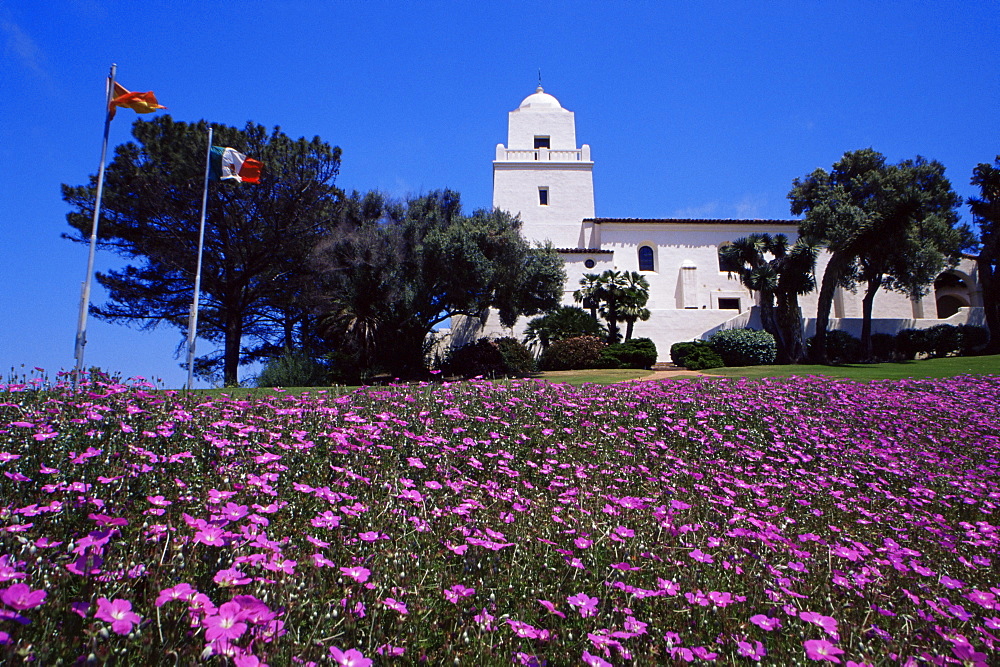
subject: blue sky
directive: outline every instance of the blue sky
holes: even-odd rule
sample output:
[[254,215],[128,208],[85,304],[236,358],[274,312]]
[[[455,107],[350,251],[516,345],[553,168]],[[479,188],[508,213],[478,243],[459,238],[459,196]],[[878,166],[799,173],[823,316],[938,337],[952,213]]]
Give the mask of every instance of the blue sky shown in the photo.
[[[153,90],[176,120],[279,126],[290,136],[317,136],[344,149],[339,185],[346,190],[380,189],[398,197],[447,187],[460,191],[467,210],[490,206],[494,146],[506,142],[506,114],[536,87],[539,68],[545,89],[576,114],[578,140],[592,146],[598,216],[790,218],[786,196],[793,179],[832,164],[846,151],[872,146],[893,162],[920,155],[943,162],[959,195],[976,195],[969,183],[973,167],[1000,154],[1000,4],[994,0],[839,2],[420,2],[337,1],[151,2],[60,0],[45,3],[0,0],[0,332],[0,377],[23,364],[53,371],[72,368],[77,313],[87,249],[59,238],[68,229],[59,184],[83,184],[98,168],[103,120],[104,80],[112,63],[118,64],[118,80],[130,90]],[[184,332],[168,328],[143,332],[90,319],[86,363],[128,375],[161,379],[166,386],[181,387],[186,377],[175,354]],[[111,145],[127,142],[134,114],[126,109],[111,126]],[[120,259],[98,252],[97,271],[122,265]],[[94,303],[105,299],[95,284]]]

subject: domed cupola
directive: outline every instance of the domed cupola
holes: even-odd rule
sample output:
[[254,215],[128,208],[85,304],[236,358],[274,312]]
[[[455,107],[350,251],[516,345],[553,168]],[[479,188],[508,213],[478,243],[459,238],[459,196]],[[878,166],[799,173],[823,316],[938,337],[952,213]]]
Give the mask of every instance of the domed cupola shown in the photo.
[[549,110],[563,110],[558,100],[553,96],[544,92],[543,88],[539,85],[534,93],[525,98],[519,105],[518,109]]

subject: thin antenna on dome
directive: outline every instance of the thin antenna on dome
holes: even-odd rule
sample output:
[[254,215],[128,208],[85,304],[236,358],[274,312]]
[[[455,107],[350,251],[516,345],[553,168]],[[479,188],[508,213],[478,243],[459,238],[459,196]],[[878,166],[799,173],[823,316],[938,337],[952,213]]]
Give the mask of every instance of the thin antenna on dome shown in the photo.
[[538,91],[536,92],[542,92],[542,81],[541,70],[539,67],[538,72]]

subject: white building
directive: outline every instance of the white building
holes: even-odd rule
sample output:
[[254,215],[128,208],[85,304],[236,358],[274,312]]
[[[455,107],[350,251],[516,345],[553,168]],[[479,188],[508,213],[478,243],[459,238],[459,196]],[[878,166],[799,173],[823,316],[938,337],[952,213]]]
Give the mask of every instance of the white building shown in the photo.
[[[563,303],[574,304],[573,295],[585,273],[600,273],[609,269],[641,272],[650,283],[649,321],[636,323],[633,336],[653,339],[661,361],[668,359],[670,347],[675,342],[706,338],[718,329],[749,326],[760,329],[753,295],[720,266],[719,247],[755,232],[785,235],[794,242],[799,221],[751,219],[631,219],[596,217],[590,145],[577,145],[574,112],[564,109],[557,99],[539,88],[508,114],[508,145],[497,144],[493,169],[493,206],[521,216],[524,236],[533,241],[551,241],[564,258],[567,276]],[[967,259],[937,282],[937,286],[927,297],[915,301],[903,294],[879,290],[874,303],[873,332],[893,333],[904,328],[926,328],[942,322],[982,324],[982,311],[974,261]],[[494,312],[477,319],[454,322],[453,346],[484,336],[519,335],[525,322],[508,331],[501,328]],[[830,326],[860,334],[862,309],[860,293],[837,290]],[[813,335],[817,292],[800,298],[806,336]],[[816,276],[821,277],[828,257],[820,256]]]

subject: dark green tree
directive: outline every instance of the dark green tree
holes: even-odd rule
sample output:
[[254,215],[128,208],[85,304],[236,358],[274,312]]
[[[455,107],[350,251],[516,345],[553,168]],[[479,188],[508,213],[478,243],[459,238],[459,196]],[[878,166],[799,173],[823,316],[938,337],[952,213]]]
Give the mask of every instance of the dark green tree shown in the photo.
[[982,298],[987,326],[990,332],[990,340],[986,349],[988,353],[1000,353],[1000,156],[996,156],[994,166],[987,163],[980,163],[973,171],[972,184],[980,188],[981,195],[977,198],[970,198],[968,202],[978,229],[979,243],[977,262],[978,280],[982,290]]
[[320,277],[316,308],[326,326],[326,336],[342,366],[359,377],[383,371],[402,378],[424,374],[428,340],[435,326],[454,316],[480,317],[489,309],[496,311],[503,326],[512,326],[520,315],[533,315],[557,306],[565,277],[561,259],[551,247],[532,247],[520,233],[520,221],[506,212],[479,210],[468,216],[462,212],[458,193],[443,190],[397,204],[375,194],[353,194],[343,203],[348,213],[340,217],[338,227],[315,247],[312,264]]
[[866,349],[870,350],[871,307],[875,293],[882,286],[918,294],[948,263],[956,261],[969,232],[957,226],[959,199],[944,176],[944,168],[940,163],[919,158],[889,165],[881,154],[871,149],[863,149],[845,154],[829,171],[818,169],[803,179],[795,179],[789,195],[792,213],[805,216],[799,230],[801,236],[812,238],[825,245],[830,254],[820,287],[816,331],[811,352],[817,362],[826,363],[826,335],[836,286],[853,288],[861,281],[867,285],[863,330],[868,332]]
[[603,326],[593,317],[581,308],[573,306],[561,305],[555,309],[529,321],[525,330],[525,342],[531,345],[538,344],[543,351],[552,343],[561,340],[585,335],[603,337],[607,335]]
[[790,245],[784,234],[773,235],[761,233],[738,239],[719,251],[732,266],[739,267],[736,272],[742,284],[750,290],[757,292],[762,324],[765,330],[776,339],[778,363],[801,363],[805,355],[802,333],[801,314],[798,297],[815,289],[814,268],[817,251],[816,245],[802,238]]
[[[308,278],[303,272],[302,258],[327,229],[341,192],[333,185],[340,167],[340,150],[318,139],[291,139],[277,128],[269,133],[264,127],[249,122],[242,130],[213,123],[214,144],[232,147],[265,164],[260,184],[214,183],[209,187],[198,336],[221,346],[221,351],[196,360],[203,375],[220,369],[226,385],[238,384],[238,365],[283,348],[291,348],[312,337],[309,311],[299,297]],[[148,121],[136,120],[131,130],[135,141],[118,146],[106,172],[98,246],[122,256],[130,263],[122,269],[98,274],[98,282],[108,291],[108,303],[92,308],[96,317],[147,329],[165,323],[186,331],[193,288],[203,185],[208,123],[179,123],[166,114]],[[66,216],[75,233],[66,237],[79,242],[88,239],[97,177],[92,177],[89,186],[63,186],[63,198],[74,210]]]

